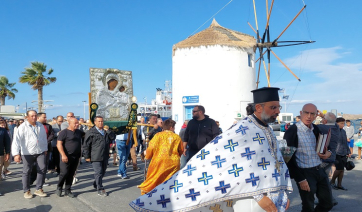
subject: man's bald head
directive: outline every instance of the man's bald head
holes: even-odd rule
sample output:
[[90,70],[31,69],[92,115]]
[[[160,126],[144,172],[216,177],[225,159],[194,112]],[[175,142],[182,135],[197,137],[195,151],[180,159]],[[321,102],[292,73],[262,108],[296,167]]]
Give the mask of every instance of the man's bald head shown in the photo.
[[79,125],[79,121],[75,118],[70,118],[68,121],[69,125],[68,129],[72,131],[75,131],[75,129],[78,129]]
[[301,120],[306,126],[310,127],[310,126],[315,119],[317,115],[317,108],[314,104],[310,103],[303,105],[302,111],[301,112],[300,110]]
[[302,111],[306,108],[315,110],[317,114],[317,109],[316,105],[315,105],[311,103],[307,103],[309,104],[305,104],[302,109]]

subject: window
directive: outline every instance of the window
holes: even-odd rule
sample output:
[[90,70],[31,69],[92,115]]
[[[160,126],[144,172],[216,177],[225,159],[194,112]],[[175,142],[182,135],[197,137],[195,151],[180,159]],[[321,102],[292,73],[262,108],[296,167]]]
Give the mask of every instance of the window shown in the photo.
[[183,120],[191,120],[192,118],[192,111],[195,106],[185,106],[185,119]]
[[248,54],[248,66],[251,67],[252,67],[252,55],[250,54]]

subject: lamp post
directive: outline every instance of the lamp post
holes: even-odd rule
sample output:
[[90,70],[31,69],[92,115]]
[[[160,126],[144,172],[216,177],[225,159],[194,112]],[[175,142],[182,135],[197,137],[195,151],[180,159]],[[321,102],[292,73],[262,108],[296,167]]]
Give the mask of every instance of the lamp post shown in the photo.
[[85,113],[85,105],[86,101],[82,101],[84,104],[84,117],[83,115],[84,120],[86,120]]

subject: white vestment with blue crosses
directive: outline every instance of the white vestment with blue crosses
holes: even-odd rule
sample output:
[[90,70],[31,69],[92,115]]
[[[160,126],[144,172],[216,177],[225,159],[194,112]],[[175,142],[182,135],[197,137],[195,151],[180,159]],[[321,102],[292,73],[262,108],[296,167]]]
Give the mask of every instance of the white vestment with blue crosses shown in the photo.
[[[201,150],[187,163],[185,167],[177,172],[169,179],[156,187],[153,191],[138,198],[131,202],[130,205],[135,211],[150,212],[157,211],[220,211],[233,211],[232,206],[232,200],[247,197],[251,197],[266,193],[270,197],[277,207],[279,211],[285,211],[287,200],[286,192],[292,192],[292,186],[288,170],[282,156],[279,150],[276,138],[270,127],[265,127],[259,124],[253,116],[248,116],[247,119],[241,121],[214,139]],[[276,167],[276,163],[280,164],[279,172]],[[277,153],[276,157],[273,152]]]

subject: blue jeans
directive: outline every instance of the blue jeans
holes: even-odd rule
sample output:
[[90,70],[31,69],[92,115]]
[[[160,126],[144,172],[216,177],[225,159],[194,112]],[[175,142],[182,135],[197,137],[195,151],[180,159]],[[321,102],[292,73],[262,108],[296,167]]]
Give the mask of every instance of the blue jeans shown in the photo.
[[116,140],[116,141],[118,152],[120,158],[120,162],[118,172],[118,174],[122,175],[122,177],[126,177],[127,175],[126,163],[129,155],[130,154],[130,150],[132,146],[132,142],[130,140],[128,145],[126,145],[126,141]]

